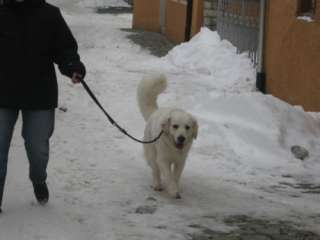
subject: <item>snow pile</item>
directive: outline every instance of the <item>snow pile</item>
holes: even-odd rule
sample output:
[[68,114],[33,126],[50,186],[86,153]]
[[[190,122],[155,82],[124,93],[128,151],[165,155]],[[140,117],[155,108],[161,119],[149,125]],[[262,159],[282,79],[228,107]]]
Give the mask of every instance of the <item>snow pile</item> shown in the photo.
[[[318,160],[320,156],[320,122],[300,108],[292,106],[274,97],[257,93],[247,93],[249,94],[232,95],[225,97],[215,97],[205,96],[202,101],[194,110],[196,114],[203,122],[204,131],[201,131],[201,145],[209,147],[211,149],[222,149],[222,156],[218,162],[223,165],[221,169],[229,169],[230,177],[245,180],[245,181],[253,177],[254,181],[258,181],[257,178],[274,177],[280,177],[289,174],[298,178],[309,176],[317,176],[320,169],[320,161]],[[310,156],[303,162],[295,158],[291,152],[291,147],[295,145],[301,146],[309,150]],[[317,181],[320,181],[319,176]]]
[[197,73],[211,76],[213,81],[222,81],[224,85],[230,86],[242,82],[247,82],[254,79],[255,75],[255,70],[251,62],[246,53],[238,55],[236,49],[230,42],[221,39],[217,32],[210,31],[208,28],[202,28],[200,32],[191,39],[190,42],[184,43],[174,48],[166,57],[167,62],[187,72],[195,72]]

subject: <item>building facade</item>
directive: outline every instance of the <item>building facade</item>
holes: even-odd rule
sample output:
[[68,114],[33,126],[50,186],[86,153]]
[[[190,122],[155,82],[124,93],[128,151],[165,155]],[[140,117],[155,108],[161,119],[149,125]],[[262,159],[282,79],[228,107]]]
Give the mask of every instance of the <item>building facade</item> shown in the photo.
[[[133,27],[164,33],[173,43],[179,43],[188,40],[187,33],[191,36],[197,33],[203,25],[213,30],[217,30],[222,38],[227,39],[235,45],[239,52],[247,51],[255,64],[261,65],[263,71],[259,78],[263,83],[263,90],[293,105],[302,105],[306,111],[320,111],[320,0],[134,0],[134,16]],[[190,5],[192,9],[190,15]]]
[[265,43],[265,58],[266,88],[267,92],[294,105],[302,105],[308,111],[320,111],[320,0],[272,0],[267,1]]

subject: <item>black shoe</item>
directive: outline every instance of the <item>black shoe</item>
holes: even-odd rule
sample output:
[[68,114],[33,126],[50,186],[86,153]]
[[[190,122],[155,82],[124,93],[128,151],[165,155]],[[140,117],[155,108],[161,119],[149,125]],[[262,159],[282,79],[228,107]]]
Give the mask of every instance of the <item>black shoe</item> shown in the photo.
[[34,192],[35,196],[37,200],[40,205],[44,205],[48,202],[49,198],[49,193],[48,188],[46,182],[42,183],[33,184]]

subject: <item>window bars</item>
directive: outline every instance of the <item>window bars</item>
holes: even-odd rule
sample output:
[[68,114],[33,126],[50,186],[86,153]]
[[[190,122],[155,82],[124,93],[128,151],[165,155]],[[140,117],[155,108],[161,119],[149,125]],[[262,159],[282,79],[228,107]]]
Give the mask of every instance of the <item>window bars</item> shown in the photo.
[[298,16],[309,16],[311,17],[315,15],[316,7],[316,0],[298,0],[297,13]]

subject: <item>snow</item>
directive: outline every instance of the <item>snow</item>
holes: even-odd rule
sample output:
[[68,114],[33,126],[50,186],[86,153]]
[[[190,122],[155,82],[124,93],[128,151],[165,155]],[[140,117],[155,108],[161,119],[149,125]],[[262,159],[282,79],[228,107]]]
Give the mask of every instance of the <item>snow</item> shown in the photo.
[[311,18],[313,17],[307,16],[298,16],[297,19],[300,20],[305,21],[311,23],[309,22],[313,22],[315,21]]
[[[320,184],[320,121],[318,113],[307,113],[299,106],[292,106],[270,95],[263,95],[254,91],[255,70],[246,54],[238,55],[231,44],[219,38],[218,34],[205,28],[189,42],[178,45],[164,57],[158,58],[131,42],[126,36],[131,33],[121,30],[131,28],[132,14],[98,15],[91,10],[98,6],[126,6],[122,1],[67,0],[50,0],[60,6],[67,21],[78,40],[80,53],[88,71],[86,81],[112,116],[133,135],[142,138],[144,123],[135,100],[137,83],[148,72],[164,72],[169,80],[168,90],[159,98],[159,106],[176,106],[186,109],[196,116],[200,126],[198,138],[191,150],[181,182],[183,200],[171,200],[166,193],[154,193],[150,187],[151,173],[143,158],[142,146],[127,138],[110,124],[80,85],[72,85],[70,80],[59,75],[60,103],[67,111],[56,110],[56,127],[51,146],[51,155],[48,171],[48,180],[51,196],[49,204],[43,208],[35,202],[28,176],[28,166],[21,136],[21,119],[17,125],[10,152],[7,183],[3,207],[4,212],[0,216],[0,239],[13,240],[19,239],[28,240],[73,240],[132,239],[147,240],[188,239],[187,234],[193,231],[189,224],[201,224],[215,230],[231,230],[222,222],[224,215],[241,214],[291,221],[319,232],[315,216],[320,214],[319,195],[305,193],[300,189],[289,187],[298,184]],[[310,155],[304,162],[295,158],[289,149],[295,144],[308,148]],[[154,214],[138,214],[134,211],[140,206],[154,209]]]
[[190,42],[182,44],[171,51],[165,59],[169,62],[168,63],[177,67],[184,72],[188,72],[188,71],[210,76],[210,82],[215,79],[213,87],[217,87],[219,83],[218,89],[227,88],[229,89],[235,87],[240,88],[239,84],[246,84],[252,87],[252,81],[248,84],[246,83],[254,78],[255,73],[251,63],[246,54],[237,55],[236,48],[227,41],[221,40],[217,32],[213,32],[206,28],[202,28],[200,34],[196,35]]

